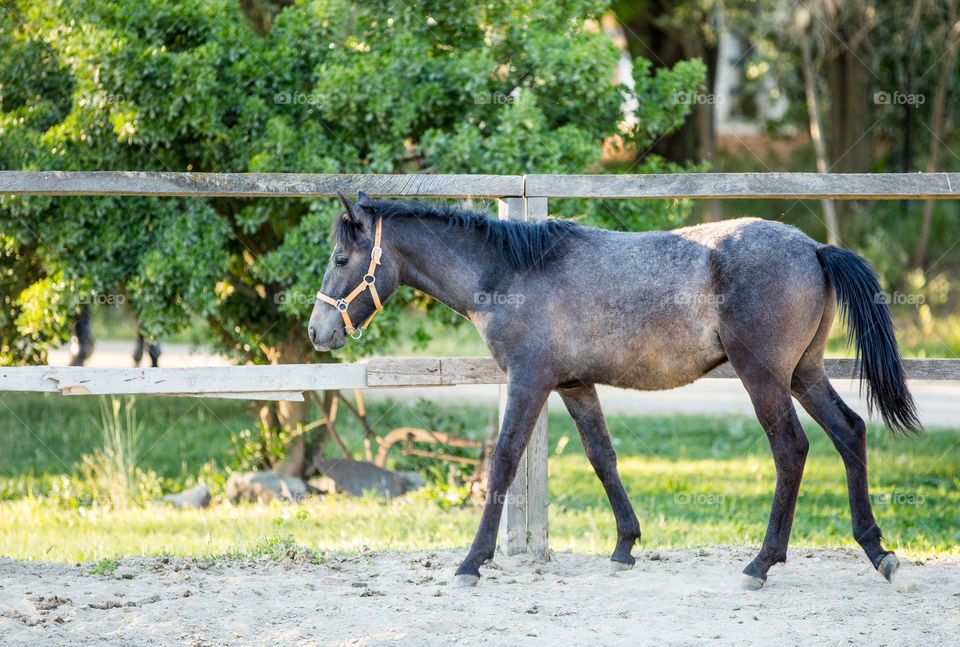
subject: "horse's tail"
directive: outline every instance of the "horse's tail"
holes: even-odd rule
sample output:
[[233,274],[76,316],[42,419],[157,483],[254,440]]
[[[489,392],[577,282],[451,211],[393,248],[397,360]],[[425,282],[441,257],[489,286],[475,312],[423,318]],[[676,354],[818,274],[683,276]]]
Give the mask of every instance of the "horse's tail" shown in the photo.
[[885,425],[893,431],[919,433],[922,429],[913,399],[907,387],[903,368],[885,295],[867,261],[850,250],[824,244],[817,249],[817,256],[835,290],[841,318],[848,330],[848,343],[855,343],[861,384],[865,378],[867,382],[867,402],[869,412],[878,407]]

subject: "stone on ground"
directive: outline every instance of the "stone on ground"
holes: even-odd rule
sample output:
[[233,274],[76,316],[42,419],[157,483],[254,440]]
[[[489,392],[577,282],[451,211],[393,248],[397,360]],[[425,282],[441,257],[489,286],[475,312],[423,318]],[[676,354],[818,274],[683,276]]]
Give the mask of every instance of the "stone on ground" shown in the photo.
[[169,494],[162,497],[162,501],[172,504],[174,508],[183,508],[187,509],[204,508],[209,506],[211,501],[211,493],[209,488],[206,484],[202,482],[193,487],[176,494]]
[[268,471],[266,472],[249,472],[231,475],[226,485],[226,493],[229,500],[234,503],[242,501],[264,503],[276,499],[288,502],[299,502],[306,496],[306,486],[302,480],[296,477],[284,476]]
[[315,464],[322,475],[333,482],[337,490],[361,497],[365,491],[375,491],[388,499],[425,486],[425,481],[422,476],[415,472],[394,472],[379,467],[369,462],[358,461],[345,459],[316,460]]

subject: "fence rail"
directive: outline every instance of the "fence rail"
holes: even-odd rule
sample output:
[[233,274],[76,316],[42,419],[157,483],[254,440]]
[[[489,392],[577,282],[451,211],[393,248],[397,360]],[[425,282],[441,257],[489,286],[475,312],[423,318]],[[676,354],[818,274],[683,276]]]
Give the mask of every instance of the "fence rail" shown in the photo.
[[[960,173],[901,174],[711,173],[652,175],[345,175],[134,172],[0,171],[0,195],[43,196],[114,196],[247,197],[329,197],[363,191],[373,196],[436,198],[497,198],[501,219],[537,222],[547,217],[548,198],[667,198],[725,199],[736,198],[828,199],[960,199]],[[40,367],[0,368],[0,391],[37,391],[69,394],[158,394],[260,399],[303,399],[303,392],[322,389],[471,384],[503,384],[506,378],[491,358],[376,358],[363,363],[338,365],[248,366],[186,369],[105,369]],[[542,412],[505,502],[499,544],[509,554],[526,551],[548,556],[546,410]],[[915,359],[903,361],[909,379],[960,380],[960,359]],[[855,377],[855,362],[849,359],[826,360],[827,374],[834,379]],[[727,364],[713,371],[708,377],[737,377]]]
[[[0,367],[0,391],[47,392],[68,395],[161,395],[303,401],[303,392],[329,389],[388,388],[482,384],[506,384],[506,377],[491,357],[384,357],[347,364],[259,365],[183,368],[103,368],[42,366],[20,367]],[[923,380],[960,380],[960,359],[903,359],[908,379]],[[856,360],[848,358],[825,359],[826,374],[832,379],[859,379]],[[727,363],[707,374],[705,378],[738,378],[732,367]]]
[[184,197],[335,197],[337,193],[354,194],[360,190],[374,196],[401,197],[497,198],[523,195],[523,175],[438,175],[416,174],[397,175],[301,174],[276,173],[254,174],[85,171],[0,171],[0,194],[66,196],[94,196],[98,195]]
[[253,174],[85,171],[0,171],[0,194],[27,195],[102,195],[288,197],[330,197],[362,191],[374,196],[395,197],[501,198],[510,197],[573,198],[683,198],[714,199],[747,198],[820,199],[947,199],[960,197],[960,173],[889,173],[867,174],[769,173],[710,173],[623,175],[440,175],[414,174],[401,175],[297,174],[275,173]]
[[798,173],[692,173],[686,174],[640,175],[525,175],[525,195],[555,198],[590,197],[621,198],[675,198],[723,199],[744,198],[817,199],[947,199],[960,197],[960,173],[924,173],[835,174]]

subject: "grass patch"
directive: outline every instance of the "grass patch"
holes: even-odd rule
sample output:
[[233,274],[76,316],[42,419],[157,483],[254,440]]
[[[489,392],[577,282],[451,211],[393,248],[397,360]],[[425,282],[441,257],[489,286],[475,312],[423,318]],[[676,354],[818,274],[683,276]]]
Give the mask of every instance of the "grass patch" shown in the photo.
[[[58,394],[44,394],[0,392],[0,461],[0,500],[32,495],[47,495],[54,486],[68,490],[78,482],[84,455],[92,454],[103,445],[103,428],[99,400],[94,397],[65,397]],[[254,425],[253,410],[249,404],[222,400],[155,397],[139,397],[136,404],[143,427],[137,440],[139,464],[155,473],[164,489],[176,489],[189,483],[204,472],[221,473],[232,460],[231,435]]]
[[113,573],[119,566],[119,562],[115,559],[103,558],[96,562],[93,566],[87,573],[94,575],[101,575]]
[[[64,487],[83,488],[77,468],[81,456],[96,448],[98,427],[96,399],[6,393],[0,400],[5,415],[0,438],[6,450],[0,458],[0,554],[22,559],[87,562],[132,555],[171,555],[209,558],[221,555],[276,558],[307,548],[315,554],[373,549],[412,550],[466,547],[472,539],[481,508],[451,502],[449,480],[458,474],[429,459],[395,458],[398,467],[418,467],[435,483],[430,489],[393,500],[330,497],[310,499],[303,505],[232,506],[217,498],[210,510],[182,511],[151,505],[126,507],[83,503],[62,495]],[[686,547],[722,544],[760,544],[766,525],[776,475],[765,436],[754,418],[735,416],[611,416],[609,424],[620,458],[620,473],[641,522],[644,547]],[[957,553],[960,537],[960,431],[935,429],[917,438],[893,440],[882,427],[870,425],[868,433],[871,490],[876,514],[890,548],[917,555]],[[251,425],[249,406],[235,402],[143,398],[138,401],[146,468],[155,470],[167,490],[192,484],[201,469],[224,479],[231,461],[229,435]],[[614,549],[614,521],[601,486],[586,459],[571,419],[558,410],[550,414],[551,547],[605,555]],[[812,423],[806,426],[811,445],[790,545],[829,547],[853,545],[843,465],[824,433]],[[496,413],[485,407],[444,408],[421,402],[370,403],[370,419],[380,432],[401,425],[424,426],[483,438]],[[360,429],[345,422],[339,427],[351,448],[362,448]]]

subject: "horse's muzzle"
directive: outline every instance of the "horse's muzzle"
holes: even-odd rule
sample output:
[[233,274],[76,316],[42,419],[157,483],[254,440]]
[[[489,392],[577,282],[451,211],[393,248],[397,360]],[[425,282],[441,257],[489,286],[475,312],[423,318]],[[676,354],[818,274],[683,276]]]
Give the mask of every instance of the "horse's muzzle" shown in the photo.
[[334,329],[325,339],[322,332],[316,327],[311,325],[308,330],[310,339],[316,351],[323,352],[343,347],[346,342],[346,336],[345,331]]

